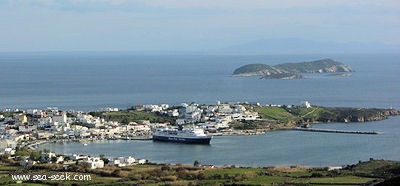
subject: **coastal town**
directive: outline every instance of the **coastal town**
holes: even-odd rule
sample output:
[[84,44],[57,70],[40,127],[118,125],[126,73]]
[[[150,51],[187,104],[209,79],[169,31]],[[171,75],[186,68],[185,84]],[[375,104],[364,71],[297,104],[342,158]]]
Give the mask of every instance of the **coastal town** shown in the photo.
[[[54,107],[49,107],[45,109],[5,109],[0,112],[0,156],[1,164],[9,175],[4,183],[50,183],[53,176],[79,178],[90,183],[106,183],[113,184],[117,182],[125,183],[130,182],[140,184],[161,183],[173,183],[184,180],[198,181],[210,179],[215,180],[226,180],[233,183],[253,179],[245,174],[226,175],[205,176],[205,172],[214,170],[218,172],[230,171],[234,167],[216,167],[212,165],[203,165],[196,159],[193,165],[169,164],[159,164],[153,163],[146,159],[131,156],[119,157],[107,157],[103,154],[98,155],[78,154],[61,154],[39,147],[46,143],[78,143],[84,148],[94,141],[105,140],[150,140],[157,129],[179,126],[196,128],[204,130],[208,136],[219,135],[248,135],[263,134],[269,130],[294,129],[305,124],[320,122],[362,122],[382,120],[394,115],[399,115],[399,111],[394,109],[333,108],[315,106],[305,100],[299,105],[262,105],[258,103],[224,103],[218,102],[211,105],[192,103],[183,103],[177,106],[171,106],[167,104],[153,105],[136,105],[124,110],[117,108],[105,108],[94,112],[64,111]],[[327,175],[332,172],[341,172],[351,171],[355,166],[330,166],[323,169],[292,166],[288,169],[299,172],[306,171],[310,179],[321,176],[309,172],[318,171]],[[384,165],[395,164],[395,162],[370,159],[369,163],[359,162],[360,166],[378,163]],[[40,180],[27,180],[22,176],[40,176]],[[371,178],[363,179],[356,183],[378,182]],[[235,170],[249,171],[249,168],[236,168]],[[260,177],[274,177],[268,173]],[[280,170],[280,168],[271,168],[272,171]],[[39,170],[47,170],[46,175]],[[73,183],[83,183],[74,179]],[[332,114],[327,116],[328,112]]]
[[[149,120],[125,121],[119,121],[107,120],[103,117],[95,116],[100,114],[104,116],[114,113],[123,112],[118,108],[106,108],[96,112],[62,111],[55,107],[49,107],[45,109],[5,109],[1,112],[0,119],[0,135],[1,139],[0,150],[0,154],[15,157],[16,153],[22,146],[31,150],[36,150],[40,144],[52,142],[81,142],[83,146],[86,146],[88,141],[103,140],[146,140],[151,139],[152,131],[158,128],[167,127],[173,125],[181,125],[201,127],[210,135],[238,135],[249,134],[249,131],[235,130],[230,127],[231,123],[237,121],[244,121],[259,120],[260,118],[257,112],[247,110],[244,105],[248,106],[251,104],[233,103],[223,103],[218,102],[214,105],[201,105],[194,103],[189,104],[183,103],[179,106],[171,106],[167,104],[155,105],[136,105],[125,112],[132,112],[149,113],[170,119],[173,123],[166,121],[157,123]],[[104,158],[73,154],[67,155],[59,155],[53,152],[47,151],[41,151],[40,156],[35,159],[29,156],[23,157],[16,157],[20,161],[20,165],[25,166],[32,165],[40,162],[45,163],[62,163],[66,165],[70,164],[87,163],[91,169],[104,167],[105,162]],[[115,158],[107,159],[106,162],[111,165],[121,166],[147,163],[146,159],[136,159],[133,157],[119,157]],[[259,102],[253,105],[259,105]]]
[[[120,166],[136,164],[144,164],[148,160],[131,157],[114,157],[108,159],[104,157],[92,157],[88,155],[72,154],[56,154],[45,149],[38,151],[40,145],[44,143],[73,142],[80,142],[84,148],[89,141],[106,140],[151,140],[153,132],[160,128],[174,127],[178,125],[190,128],[201,128],[208,136],[239,135],[248,135],[263,134],[270,130],[293,129],[304,124],[319,122],[360,122],[382,120],[392,115],[398,115],[399,111],[392,109],[331,108],[313,106],[309,101],[304,101],[299,105],[277,105],[271,104],[262,106],[258,103],[237,102],[231,103],[222,103],[218,101],[211,105],[192,103],[183,103],[177,106],[165,104],[155,105],[136,105],[124,110],[117,108],[105,108],[96,112],[63,111],[55,107],[49,107],[45,109],[5,109],[0,112],[0,155],[19,161],[21,166],[27,166],[39,163],[51,163],[62,164],[66,166],[84,163],[91,169],[102,168],[106,164]],[[28,153],[20,153],[21,150],[25,151],[40,152],[35,156]],[[336,113],[338,117],[334,118],[332,113]],[[342,113],[352,113],[345,116]],[[331,112],[331,116],[326,115]]]

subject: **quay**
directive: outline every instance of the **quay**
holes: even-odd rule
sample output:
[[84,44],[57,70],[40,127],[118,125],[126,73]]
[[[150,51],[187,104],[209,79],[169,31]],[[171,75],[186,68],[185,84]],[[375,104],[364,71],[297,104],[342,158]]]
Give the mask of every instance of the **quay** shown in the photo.
[[378,132],[372,131],[349,131],[337,130],[323,129],[319,129],[303,128],[297,127],[292,130],[295,130],[301,131],[314,132],[320,132],[335,133],[339,133],[356,134],[363,134],[374,135],[378,134]]

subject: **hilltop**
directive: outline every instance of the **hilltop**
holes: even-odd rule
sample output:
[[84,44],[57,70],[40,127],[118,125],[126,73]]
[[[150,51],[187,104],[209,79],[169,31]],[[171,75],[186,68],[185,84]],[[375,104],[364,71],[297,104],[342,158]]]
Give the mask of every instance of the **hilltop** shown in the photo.
[[279,64],[274,66],[270,66],[265,64],[250,64],[242,66],[234,70],[233,76],[260,76],[266,79],[293,79],[304,78],[300,73],[342,73],[353,72],[352,68],[349,66],[340,62],[327,58],[328,59],[323,59],[307,62],[293,63],[289,63]]

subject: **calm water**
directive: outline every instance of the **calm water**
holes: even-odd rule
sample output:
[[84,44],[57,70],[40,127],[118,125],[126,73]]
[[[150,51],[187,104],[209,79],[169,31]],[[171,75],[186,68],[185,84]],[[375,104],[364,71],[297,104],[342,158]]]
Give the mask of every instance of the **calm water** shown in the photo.
[[[183,102],[214,103],[218,100],[225,101],[241,101],[258,102],[268,104],[299,104],[302,100],[307,100],[314,104],[329,106],[367,107],[391,107],[400,108],[398,92],[400,92],[400,60],[400,55],[333,55],[255,56],[182,55],[153,55],[146,56],[122,54],[72,54],[0,54],[0,108],[45,108],[49,106],[57,106],[62,109],[91,110],[111,106],[125,108],[135,104],[159,104],[163,103],[178,104]],[[251,63],[277,64],[287,62],[298,62],[318,59],[328,57],[340,61],[352,66],[357,72],[350,77],[322,77],[297,80],[260,80],[256,78],[234,78],[229,75],[239,66]]]
[[[4,54],[0,55],[0,108],[44,108],[55,105],[61,109],[92,110],[110,106],[124,108],[137,104],[179,104],[183,102],[214,103],[218,100],[225,101],[240,101],[259,102],[263,104],[298,104],[305,99],[314,104],[326,106],[400,108],[400,72],[400,55],[271,55],[267,56],[181,55],[130,55],[125,53],[115,54]],[[104,154],[111,157],[132,155],[156,162],[181,163],[192,163],[196,159],[205,164],[257,166],[301,164],[315,166],[351,164],[371,157],[396,160],[400,160],[400,142],[398,137],[400,133],[400,118],[396,117],[386,121],[358,124],[340,124],[318,125],[318,128],[329,128],[382,131],[380,135],[360,135],[313,133],[293,131],[279,131],[257,136],[214,137],[210,146],[157,143],[150,141],[130,141],[93,143],[84,148],[81,144],[49,144],[44,147],[63,153],[82,153],[95,155]],[[252,63],[276,64],[280,63],[308,61],[328,57],[349,64],[356,72],[350,77],[308,76],[311,78],[299,80],[261,80],[257,78],[234,78],[229,75],[241,65]]]
[[360,160],[365,161],[370,158],[381,159],[400,160],[400,137],[400,117],[394,117],[388,120],[376,122],[353,124],[320,124],[312,126],[315,128],[321,128],[347,130],[376,131],[381,133],[377,135],[340,134],[328,133],[319,133],[295,131],[280,131],[270,132],[264,135],[246,136],[233,136],[217,137],[213,138],[210,145],[192,145],[146,141],[113,141],[93,142],[84,147],[81,143],[74,143],[56,144],[52,143],[41,146],[40,148],[45,148],[60,153],[66,154],[79,153],[99,156],[98,155],[103,154],[107,157],[132,156],[139,158],[146,158],[153,162],[166,163],[179,163],[192,164],[195,160],[199,160],[202,164],[212,164],[221,166],[226,165],[255,166],[277,166],[298,164],[312,166],[343,165],[356,163]]

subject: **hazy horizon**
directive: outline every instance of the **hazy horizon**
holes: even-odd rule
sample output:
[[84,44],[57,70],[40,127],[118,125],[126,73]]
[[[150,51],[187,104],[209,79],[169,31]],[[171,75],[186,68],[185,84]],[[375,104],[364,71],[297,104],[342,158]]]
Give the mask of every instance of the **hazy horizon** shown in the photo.
[[382,1],[365,0],[361,1],[304,1],[277,0],[269,1],[256,0],[250,1],[209,0],[197,1],[157,0],[148,1],[142,0],[129,1],[125,0],[67,0],[63,1],[51,0],[6,0],[0,2],[0,18],[2,25],[0,31],[0,52],[48,52],[77,51],[145,51],[149,52],[166,51],[181,51],[185,52],[200,51],[219,51],[231,47],[264,40],[289,38],[328,43],[327,48],[335,44],[362,43],[354,47],[378,44],[384,52],[387,46],[393,46],[397,49],[400,45],[400,2],[392,0]]

